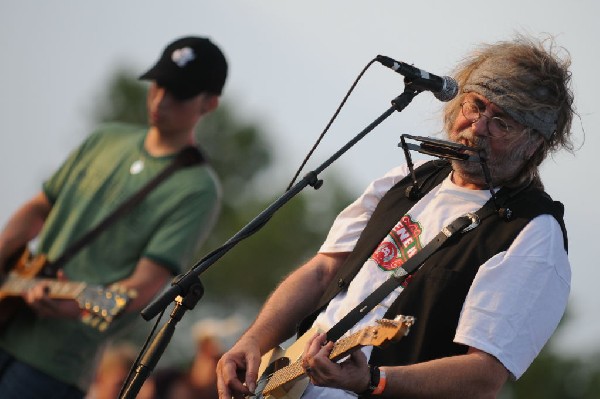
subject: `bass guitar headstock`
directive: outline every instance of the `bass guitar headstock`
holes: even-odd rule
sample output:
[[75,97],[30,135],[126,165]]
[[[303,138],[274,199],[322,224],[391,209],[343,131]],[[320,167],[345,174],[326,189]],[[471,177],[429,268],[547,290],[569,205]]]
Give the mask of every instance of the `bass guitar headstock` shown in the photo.
[[82,310],[82,321],[87,324],[103,332],[116,317],[124,311],[129,301],[137,295],[135,291],[118,285],[114,285],[109,287],[91,286],[86,286],[76,298],[79,305]]

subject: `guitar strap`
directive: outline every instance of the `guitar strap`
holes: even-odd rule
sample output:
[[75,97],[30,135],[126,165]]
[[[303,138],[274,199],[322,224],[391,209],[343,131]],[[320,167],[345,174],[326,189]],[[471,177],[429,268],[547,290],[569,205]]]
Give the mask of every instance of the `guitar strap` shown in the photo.
[[54,277],[59,269],[78,252],[87,245],[112,223],[129,211],[170,175],[178,169],[191,166],[205,162],[205,158],[198,148],[194,146],[187,146],[180,151],[169,165],[166,166],[161,172],[125,201],[104,219],[65,250],[62,255],[52,262],[46,262],[40,273],[43,277]]
[[477,212],[459,217],[447,226],[442,229],[431,241],[418,252],[410,258],[400,267],[383,283],[354,308],[335,324],[326,334],[328,341],[335,342],[340,338],[359,321],[371,310],[391,293],[396,288],[405,282],[407,278],[416,272],[430,256],[438,250],[450,237],[464,233],[476,227],[480,221],[497,212],[493,199],[489,199]]

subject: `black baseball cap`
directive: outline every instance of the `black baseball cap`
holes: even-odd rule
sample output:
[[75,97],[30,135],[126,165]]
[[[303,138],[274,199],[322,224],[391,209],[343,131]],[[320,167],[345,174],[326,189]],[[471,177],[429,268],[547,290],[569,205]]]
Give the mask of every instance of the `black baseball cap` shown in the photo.
[[207,38],[191,36],[176,39],[166,47],[158,61],[146,72],[140,76],[140,80],[152,80],[166,89],[179,99],[189,99],[203,92],[220,95],[224,86],[227,74],[227,62],[224,55],[218,47]]

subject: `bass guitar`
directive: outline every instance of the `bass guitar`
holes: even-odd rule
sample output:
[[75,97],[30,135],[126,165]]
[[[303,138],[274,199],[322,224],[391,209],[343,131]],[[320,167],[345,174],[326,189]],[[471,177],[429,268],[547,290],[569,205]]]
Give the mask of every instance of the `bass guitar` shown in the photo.
[[5,325],[24,302],[20,296],[38,283],[44,281],[48,288],[48,297],[55,299],[75,300],[83,311],[82,321],[87,324],[102,331],[106,329],[117,315],[121,313],[131,298],[135,297],[136,293],[132,290],[127,290],[122,287],[115,286],[107,287],[89,285],[83,282],[65,281],[37,277],[46,263],[45,255],[31,257],[27,250],[18,259],[16,263],[7,274],[3,276],[0,286],[0,329],[3,329]]
[[[316,330],[309,330],[287,349],[275,348],[262,356],[258,374],[259,378],[253,398],[262,399],[296,399],[300,397],[308,385],[309,380],[301,363],[302,355],[306,342],[316,334]],[[364,328],[348,336],[343,337],[336,342],[329,357],[333,361],[337,361],[345,357],[354,350],[364,346],[381,346],[390,341],[397,341],[409,333],[410,328],[416,320],[411,316],[398,316],[393,320],[385,319],[377,320],[375,325]]]

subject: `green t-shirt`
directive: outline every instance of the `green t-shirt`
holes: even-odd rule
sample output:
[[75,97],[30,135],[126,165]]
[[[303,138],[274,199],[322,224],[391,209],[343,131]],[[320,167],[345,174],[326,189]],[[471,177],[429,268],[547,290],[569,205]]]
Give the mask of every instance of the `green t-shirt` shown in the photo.
[[[79,252],[63,268],[68,280],[107,285],[127,277],[132,273],[140,257],[147,257],[167,267],[174,275],[189,267],[194,251],[213,226],[219,208],[219,186],[211,168],[204,164],[178,170],[156,188],[132,210],[110,226]],[[146,152],[143,146],[146,130],[131,126],[114,124],[103,127],[90,136],[43,185],[43,189],[53,206],[39,237],[38,252],[46,254],[51,261],[59,257],[67,247],[101,221],[170,163],[173,156],[153,157]],[[138,314],[128,314],[118,319],[103,333],[76,320],[42,319],[27,311],[15,318],[6,330],[0,332],[0,347],[19,359],[62,381],[87,389],[96,354],[104,341],[127,325]]]

